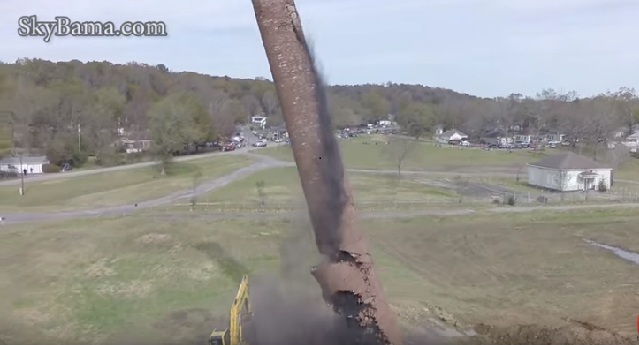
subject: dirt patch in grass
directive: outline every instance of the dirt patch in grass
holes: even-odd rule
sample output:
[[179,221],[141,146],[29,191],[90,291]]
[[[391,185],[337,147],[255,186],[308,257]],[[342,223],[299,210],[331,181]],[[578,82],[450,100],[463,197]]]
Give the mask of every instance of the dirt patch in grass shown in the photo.
[[614,345],[625,345],[636,344],[636,340],[630,337],[626,337],[614,332],[584,322],[580,322],[558,327],[541,327],[538,325],[520,325],[509,327],[499,328],[488,325],[482,324],[475,327],[478,332],[482,337],[467,342],[468,344],[479,345],[483,344],[490,345],[513,345],[517,344],[536,345],[567,345],[571,344]]
[[136,242],[146,244],[164,244],[169,242],[172,240],[172,236],[169,234],[150,233],[142,236],[136,239]]

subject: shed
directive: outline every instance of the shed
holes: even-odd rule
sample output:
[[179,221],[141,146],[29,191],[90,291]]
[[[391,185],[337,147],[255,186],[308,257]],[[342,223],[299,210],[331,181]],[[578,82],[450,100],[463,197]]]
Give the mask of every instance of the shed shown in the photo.
[[49,160],[44,156],[25,156],[21,157],[7,157],[0,160],[0,171],[13,172],[21,173],[25,170],[27,171],[27,174],[38,174],[43,173],[43,167],[45,164],[49,164]]
[[528,183],[531,185],[564,192],[571,191],[577,191],[598,190],[600,183],[604,184],[607,191],[613,185],[613,168],[593,160],[588,157],[570,152],[559,154],[546,156],[546,157],[535,163],[528,164]]

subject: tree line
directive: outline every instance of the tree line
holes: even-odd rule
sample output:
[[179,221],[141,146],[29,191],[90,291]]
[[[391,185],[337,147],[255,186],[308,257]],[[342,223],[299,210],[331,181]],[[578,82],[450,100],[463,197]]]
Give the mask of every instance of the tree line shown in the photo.
[[[134,62],[122,65],[105,62],[54,62],[38,59],[21,59],[13,63],[0,64],[0,117],[4,126],[0,127],[0,155],[6,155],[10,147],[46,154],[52,162],[72,161],[80,164],[88,155],[95,155],[103,165],[115,164],[122,150],[116,144],[123,130],[129,139],[151,139],[154,153],[165,158],[186,145],[229,137],[237,124],[247,123],[251,116],[266,115],[271,125],[283,124],[283,120],[274,84],[265,78],[240,79],[183,72],[172,72],[164,65],[153,66]],[[532,97],[516,94],[494,98],[482,98],[445,89],[388,82],[382,85],[339,85],[327,87],[334,125],[339,128],[378,121],[393,114],[404,130],[417,137],[432,133],[438,125],[463,131],[475,138],[502,132],[522,131],[531,134],[551,132],[566,133],[570,138],[599,143],[621,127],[631,129],[639,120],[639,100],[634,89],[625,88],[588,97],[580,97],[574,92],[558,92],[549,88]]]

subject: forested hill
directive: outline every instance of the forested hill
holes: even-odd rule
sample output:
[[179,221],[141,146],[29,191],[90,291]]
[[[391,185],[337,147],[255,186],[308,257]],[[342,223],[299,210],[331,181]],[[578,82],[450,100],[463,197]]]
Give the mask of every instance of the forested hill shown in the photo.
[[[225,135],[238,123],[247,122],[252,115],[267,115],[272,126],[283,122],[273,82],[263,79],[237,79],[229,77],[215,77],[194,73],[173,73],[164,65],[153,66],[136,63],[118,65],[107,62],[83,63],[77,60],[57,63],[35,59],[22,59],[13,64],[0,64],[0,109],[14,112],[14,139],[20,147],[62,151],[77,147],[77,127],[81,126],[87,153],[107,151],[117,137],[119,127],[129,133],[149,136],[150,120],[154,117],[197,128],[184,137],[204,139]],[[331,86],[328,90],[335,127],[341,127],[384,119],[394,113],[400,125],[424,133],[431,132],[436,124],[442,124],[447,128],[455,128],[476,136],[487,130],[517,124],[528,130],[563,130],[567,132],[600,134],[630,122],[636,105],[634,90],[622,89],[617,93],[579,101],[573,93],[559,94],[550,89],[542,92],[534,99],[515,94],[498,99],[483,99],[445,89],[424,86],[387,83],[383,85]],[[186,116],[165,117],[170,113]],[[0,139],[0,145],[6,145],[6,140]],[[598,119],[605,113],[605,120]]]
[[[20,93],[27,98],[35,92],[42,92],[59,99],[61,103],[69,104],[80,101],[76,89],[85,89],[85,96],[106,91],[123,96],[125,104],[117,115],[133,126],[144,126],[144,115],[150,104],[172,93],[187,92],[206,108],[214,119],[221,118],[244,121],[251,115],[263,114],[270,117],[271,124],[282,120],[273,83],[264,79],[237,79],[225,76],[211,76],[194,73],[172,73],[163,65],[152,66],[135,63],[120,65],[103,62],[84,63],[77,61],[54,63],[43,60],[30,60],[24,59],[15,64],[5,64],[1,66],[3,74],[9,75],[9,84],[20,85]],[[394,84],[382,85],[329,86],[330,99],[334,107],[336,125],[340,126],[384,119],[390,113],[397,113],[404,109],[424,104],[473,100],[472,96],[457,93],[451,90],[414,85]],[[33,115],[21,110],[21,117]]]

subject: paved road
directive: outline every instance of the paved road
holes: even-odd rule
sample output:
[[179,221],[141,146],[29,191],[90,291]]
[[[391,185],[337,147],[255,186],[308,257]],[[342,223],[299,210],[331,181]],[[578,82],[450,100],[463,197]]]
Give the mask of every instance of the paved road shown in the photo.
[[[205,194],[248,176],[259,171],[275,167],[294,166],[293,162],[283,162],[268,156],[259,155],[248,153],[248,151],[255,148],[248,147],[225,153],[225,155],[247,155],[252,157],[257,161],[253,164],[230,174],[204,182],[195,191],[191,189],[175,192],[160,198],[146,201],[135,205],[131,204],[82,210],[53,213],[36,213],[4,214],[3,224],[11,224],[38,221],[57,220],[81,217],[96,217],[106,215],[128,215],[138,210],[173,204],[180,201],[187,202],[193,197]],[[473,214],[475,211],[471,209],[457,209],[453,210],[433,210],[398,212],[385,212],[363,213],[363,218],[379,218],[410,217],[430,215],[437,215],[441,216]],[[84,176],[103,172],[133,169],[152,165],[156,162],[145,162],[109,168],[38,176],[29,178],[31,182],[78,176]],[[594,208],[639,207],[639,204],[608,204],[604,205],[577,205],[552,207],[555,210],[566,210]],[[464,176],[498,176],[513,177],[516,173],[501,172],[478,172],[456,173],[452,174]],[[546,208],[549,206],[539,207],[513,207],[492,209],[491,212],[530,212]],[[402,171],[403,174],[412,175],[435,176],[450,176],[451,172],[433,171]],[[397,170],[348,169],[353,172],[379,174],[394,174]],[[201,155],[177,157],[175,161],[188,161],[220,155],[219,152]],[[212,214],[208,217],[219,219],[239,217],[243,214],[233,213]],[[245,130],[245,135],[250,142],[258,140],[250,131]],[[16,184],[20,181],[2,181],[0,185]],[[639,183],[635,181],[616,180],[632,183]],[[245,216],[253,216],[256,214],[252,213]],[[169,217],[177,217],[169,213]],[[268,216],[261,213],[260,217]]]
[[[64,178],[84,176],[107,172],[120,171],[152,166],[158,163],[157,161],[150,161],[105,168],[86,170],[71,171],[57,174],[49,174],[35,175],[33,176],[27,175],[25,182],[37,182]],[[208,158],[220,155],[238,155],[247,154],[249,150],[260,149],[250,146],[259,139],[247,128],[241,130],[244,134],[249,146],[231,151],[222,153],[217,151],[209,153],[196,155],[181,156],[173,158],[175,162],[182,162]],[[17,185],[21,183],[20,179],[11,179],[13,180],[0,181],[0,186]]]
[[[25,180],[26,183],[33,182],[37,182],[64,178],[84,176],[107,172],[120,171],[153,166],[159,162],[154,161],[150,161],[105,168],[85,170],[72,171],[54,174],[46,174],[30,176],[28,174]],[[247,154],[249,150],[257,148],[247,147],[223,153],[218,152],[206,153],[206,154],[183,156],[175,157],[174,162],[182,162],[208,158],[221,155],[230,155]],[[11,179],[13,180],[0,181],[0,186],[15,185],[20,184],[20,179]]]
[[243,153],[256,159],[256,162],[248,166],[235,171],[230,174],[204,182],[198,186],[195,190],[191,189],[175,192],[160,198],[146,201],[136,204],[129,204],[117,206],[103,207],[93,209],[51,213],[36,213],[4,214],[4,224],[22,223],[35,221],[56,220],[81,217],[93,217],[108,215],[126,215],[141,209],[146,209],[174,203],[183,200],[188,202],[191,198],[205,194],[225,186],[233,182],[244,178],[256,172],[274,167],[291,165],[291,163],[279,161],[267,156],[249,154],[245,152]]

